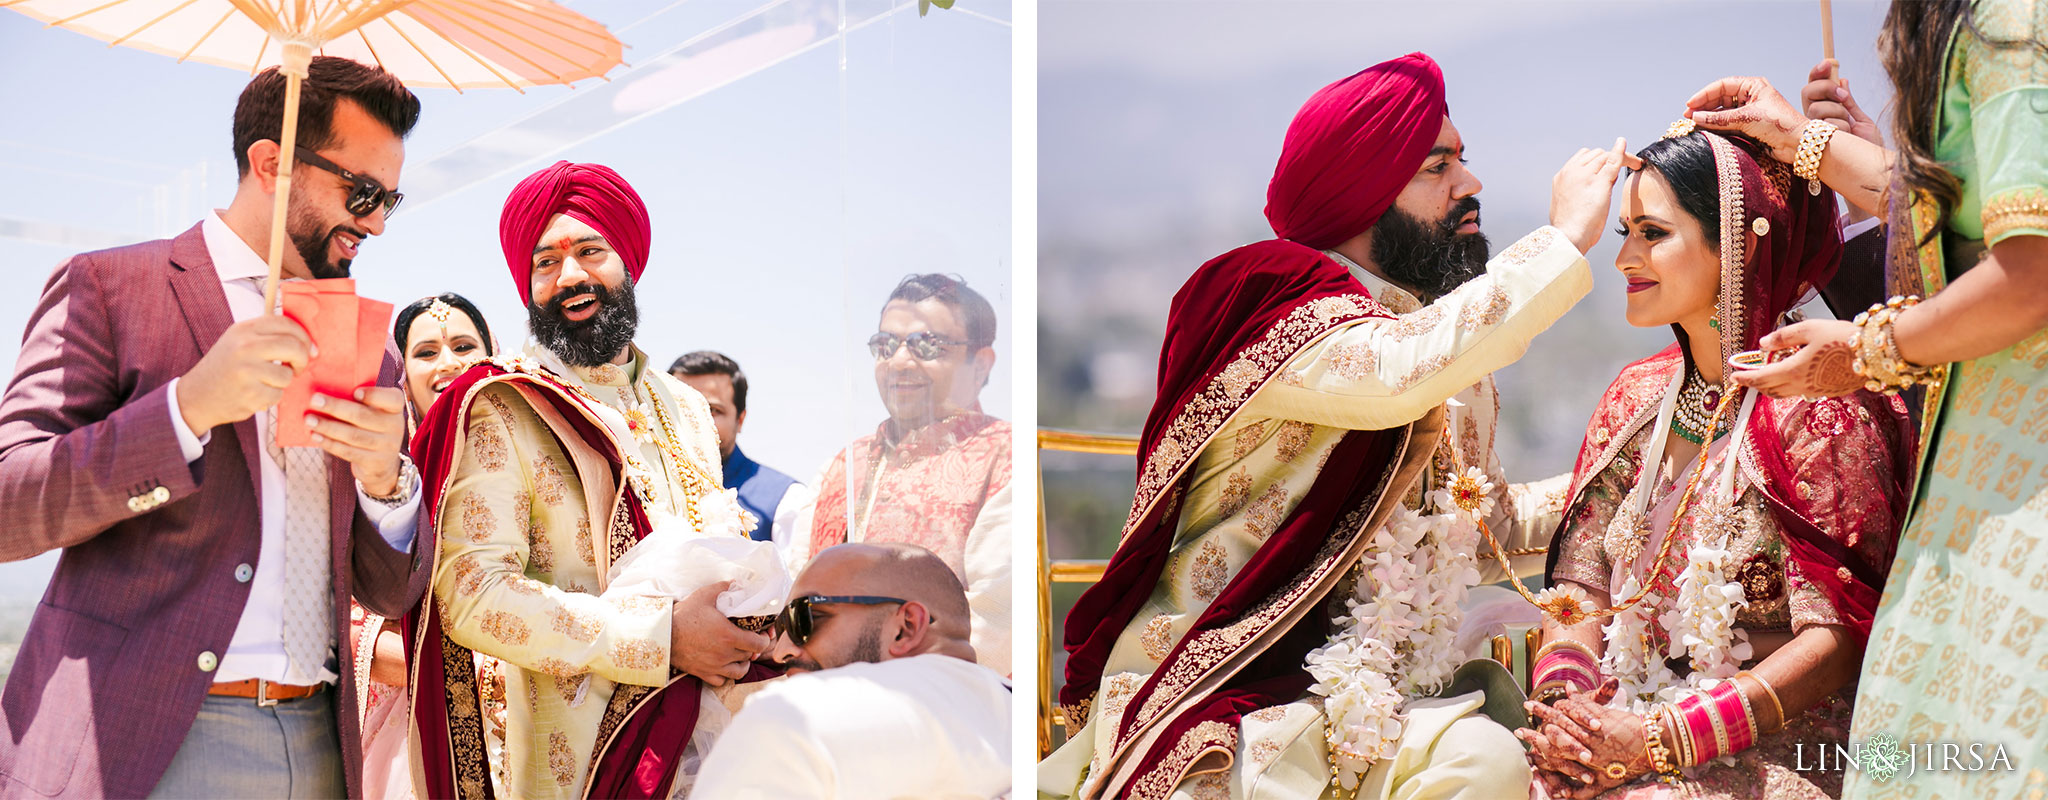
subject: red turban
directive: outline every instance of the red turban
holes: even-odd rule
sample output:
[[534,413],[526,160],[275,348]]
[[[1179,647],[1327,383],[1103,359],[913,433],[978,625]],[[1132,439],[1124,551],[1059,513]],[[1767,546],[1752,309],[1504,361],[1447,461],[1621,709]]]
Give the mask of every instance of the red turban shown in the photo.
[[1448,112],[1441,69],[1429,56],[1416,52],[1379,64],[1322,88],[1303,105],[1290,125],[1269,190],[1265,214],[1278,237],[1318,249],[1328,249],[1367,231],[1394,201],[1428,156]]
[[560,161],[522,180],[508,196],[501,215],[500,232],[501,247],[523,302],[530,304],[530,280],[534,249],[555,214],[565,214],[597,230],[621,257],[635,282],[644,272],[652,232],[644,203],[632,187],[612,169],[598,164],[582,164]]

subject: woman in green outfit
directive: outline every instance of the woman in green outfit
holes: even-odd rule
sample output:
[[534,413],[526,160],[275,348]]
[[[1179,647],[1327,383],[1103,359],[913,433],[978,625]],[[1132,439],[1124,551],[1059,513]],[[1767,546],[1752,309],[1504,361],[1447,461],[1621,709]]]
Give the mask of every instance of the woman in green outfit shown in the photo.
[[[1862,670],[1851,742],[1868,746],[1889,736],[1899,745],[1848,769],[1845,797],[2014,798],[2048,796],[2048,481],[2048,3],[2013,0],[1895,0],[1879,46],[1896,89],[1895,153],[1800,114],[1762,79],[1730,78],[1711,85],[1690,101],[1691,116],[1701,127],[1739,130],[1767,143],[1781,159],[1812,170],[1854,205],[1872,213],[1889,213],[1888,281],[1895,298],[1852,321],[1810,321],[1787,327],[1762,341],[1765,349],[1798,349],[1785,360],[1741,373],[1739,381],[1774,396],[1842,395],[1861,387],[1922,393],[1924,450],[1911,512],[1875,620]],[[1806,90],[1810,110],[1832,97],[1835,112],[1853,106],[1845,90],[1831,82]]]

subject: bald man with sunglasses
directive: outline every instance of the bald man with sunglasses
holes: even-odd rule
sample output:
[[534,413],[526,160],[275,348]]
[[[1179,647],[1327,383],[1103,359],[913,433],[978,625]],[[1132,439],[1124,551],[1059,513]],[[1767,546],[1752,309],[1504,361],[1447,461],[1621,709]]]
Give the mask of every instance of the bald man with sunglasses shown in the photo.
[[1009,683],[976,663],[969,637],[969,604],[962,585],[944,560],[917,545],[854,543],[822,550],[794,583],[769,658],[792,675],[757,693],[735,716],[702,766],[692,796],[743,799],[755,798],[990,798],[1010,792]]

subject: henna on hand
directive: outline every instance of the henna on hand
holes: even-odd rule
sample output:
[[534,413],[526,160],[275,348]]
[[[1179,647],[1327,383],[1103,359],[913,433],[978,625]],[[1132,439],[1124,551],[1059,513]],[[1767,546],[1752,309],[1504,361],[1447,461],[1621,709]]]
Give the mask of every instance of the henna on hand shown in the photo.
[[1805,394],[1819,395],[1832,397],[1850,394],[1862,387],[1864,380],[1854,369],[1855,354],[1846,341],[1837,340],[1820,344],[1815,348],[1803,377],[1807,385]]

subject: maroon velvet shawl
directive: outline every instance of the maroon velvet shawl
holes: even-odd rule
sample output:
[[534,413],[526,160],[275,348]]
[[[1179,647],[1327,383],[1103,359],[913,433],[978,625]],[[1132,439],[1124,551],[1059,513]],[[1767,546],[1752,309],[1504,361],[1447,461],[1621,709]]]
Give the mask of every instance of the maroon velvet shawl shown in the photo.
[[[1085,592],[1066,619],[1067,681],[1060,698],[1077,725],[1097,691],[1108,655],[1162,576],[1178,525],[1188,467],[1252,396],[1304,348],[1343,325],[1368,317],[1391,317],[1344,268],[1314,249],[1286,241],[1271,240],[1236,249],[1202,266],[1173,299],[1160,363],[1158,396],[1140,441],[1138,488],[1121,542],[1101,581]],[[1399,429],[1351,432],[1339,443],[1314,486],[1245,567],[1236,574],[1132,700],[1117,741],[1121,747],[1155,723],[1168,726],[1143,764],[1164,763],[1163,754],[1190,730],[1207,722],[1234,722],[1245,711],[1296,699],[1310,682],[1300,659],[1326,638],[1326,620],[1312,614],[1190,711],[1168,720],[1147,701],[1163,693],[1158,709],[1170,708],[1213,655],[1190,655],[1190,645],[1231,626],[1262,625],[1262,618],[1317,598],[1287,596],[1304,575],[1333,560],[1330,550],[1360,532],[1363,506],[1371,506],[1405,436]]]
[[[437,605],[431,597],[406,618],[407,663],[413,666],[413,723],[418,733],[428,798],[490,798],[492,794],[477,701],[473,651],[445,637]],[[701,681],[685,676],[646,693],[617,726],[608,747],[602,741],[585,796],[620,798],[663,798],[696,723]],[[576,430],[580,445],[600,453],[623,481],[623,459],[608,435],[579,407],[586,402],[541,370],[510,372],[489,360],[467,370],[443,393],[456,402],[436,402],[428,412],[412,442],[412,456],[421,473],[425,493],[423,512],[431,513],[434,531],[440,526],[440,503],[462,454],[453,444],[466,427],[478,384],[497,378],[546,390],[542,394]],[[652,527],[634,492],[623,492],[636,540],[645,536]],[[619,686],[618,691],[647,692],[646,687]],[[601,522],[592,531],[608,530]]]
[[[1740,461],[1767,500],[1785,536],[1790,561],[1800,577],[1821,589],[1856,634],[1866,637],[1905,512],[1906,488],[1910,485],[1913,432],[1901,403],[1861,391],[1835,401],[1759,398],[1744,435]],[[1826,284],[1839,264],[1841,241],[1833,192],[1817,192],[1751,140],[1697,131],[1713,148],[1721,187],[1721,360],[1754,347],[1812,289]],[[1653,416],[1675,371],[1689,361],[1683,330],[1673,325],[1680,343],[1624,369],[1605,395],[1590,424],[1575,467],[1572,499],[1548,557],[1554,571],[1565,533],[1587,484],[1610,460],[1645,417]]]

